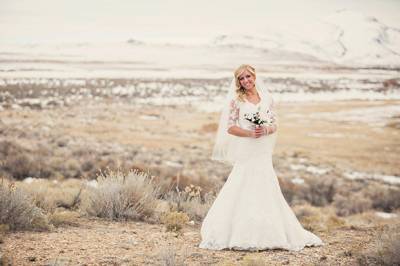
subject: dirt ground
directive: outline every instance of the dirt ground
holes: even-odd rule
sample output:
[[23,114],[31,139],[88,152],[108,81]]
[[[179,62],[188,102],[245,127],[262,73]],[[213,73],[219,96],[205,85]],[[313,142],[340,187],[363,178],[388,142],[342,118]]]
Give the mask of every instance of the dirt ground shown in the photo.
[[[121,146],[133,145],[149,151],[156,150],[166,155],[160,160],[168,160],[171,150],[180,155],[185,167],[191,167],[185,158],[188,151],[196,150],[193,160],[209,158],[212,147],[219,114],[200,111],[194,107],[182,106],[150,106],[116,102],[112,100],[100,102],[84,102],[78,105],[39,110],[22,108],[18,109],[6,109],[0,112],[0,120],[10,129],[18,128],[27,132],[37,132],[42,140],[54,136],[61,136],[78,139],[83,142],[98,143],[116,143]],[[400,101],[338,101],[336,102],[280,103],[277,108],[279,119],[278,138],[274,155],[281,160],[291,157],[304,158],[313,165],[325,167],[333,167],[343,172],[351,171],[400,176],[398,165],[400,150],[400,129],[399,116],[389,114],[391,108],[399,105]],[[200,240],[200,224],[188,225],[184,228],[182,235],[166,232],[162,225],[137,222],[111,222],[98,219],[90,219],[82,217],[77,220],[75,226],[60,227],[50,232],[18,232],[8,234],[4,237],[2,247],[3,255],[10,258],[15,265],[152,265],[161,263],[159,253],[168,245],[174,246],[180,256],[186,248],[188,256],[186,262],[190,265],[235,265],[251,252],[231,251],[213,251],[203,250],[197,247]],[[379,223],[366,226],[347,226],[317,233],[328,245],[321,247],[310,247],[298,252],[291,252],[280,250],[270,250],[250,254],[262,258],[269,265],[355,265],[355,258],[352,250],[359,248],[364,249],[374,244],[370,241],[379,231]],[[13,139],[23,144],[30,145],[36,140],[15,135]]]
[[167,232],[162,225],[137,222],[112,222],[96,219],[79,218],[74,226],[60,227],[51,232],[19,232],[10,234],[4,239],[3,254],[9,258],[14,265],[159,265],[162,261],[162,255],[169,246],[176,252],[176,258],[185,258],[186,265],[238,265],[247,256],[254,259],[262,259],[266,265],[355,265],[355,252],[360,249],[370,248],[374,243],[370,241],[380,232],[378,225],[374,226],[369,225],[356,227],[346,226],[336,228],[330,231],[317,232],[326,245],[318,247],[307,247],[297,252],[277,249],[254,252],[225,250],[221,251],[206,250],[198,247],[200,240],[200,224],[188,225],[183,229],[182,234]]

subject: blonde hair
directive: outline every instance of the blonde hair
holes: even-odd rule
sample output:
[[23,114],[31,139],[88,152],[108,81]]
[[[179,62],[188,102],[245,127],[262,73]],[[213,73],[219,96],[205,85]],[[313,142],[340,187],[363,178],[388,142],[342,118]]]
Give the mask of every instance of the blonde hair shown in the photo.
[[256,77],[256,75],[255,68],[247,64],[242,64],[234,71],[235,83],[236,90],[235,90],[237,97],[237,99],[243,102],[244,102],[244,96],[246,92],[245,88],[243,88],[240,84],[239,77],[243,72],[247,70],[255,79]]

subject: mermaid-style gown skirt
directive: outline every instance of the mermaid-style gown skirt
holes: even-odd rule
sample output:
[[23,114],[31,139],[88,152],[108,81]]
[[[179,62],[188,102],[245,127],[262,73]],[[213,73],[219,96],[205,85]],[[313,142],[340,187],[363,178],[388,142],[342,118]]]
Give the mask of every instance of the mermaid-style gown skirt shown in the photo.
[[273,134],[256,139],[243,138],[238,149],[241,159],[236,162],[227,180],[212,205],[202,223],[200,248],[216,250],[226,249],[247,250],[259,250],[280,248],[297,252],[307,246],[319,246],[324,244],[320,238],[311,232],[304,229],[283,196],[272,163],[272,153],[277,136],[277,132]]

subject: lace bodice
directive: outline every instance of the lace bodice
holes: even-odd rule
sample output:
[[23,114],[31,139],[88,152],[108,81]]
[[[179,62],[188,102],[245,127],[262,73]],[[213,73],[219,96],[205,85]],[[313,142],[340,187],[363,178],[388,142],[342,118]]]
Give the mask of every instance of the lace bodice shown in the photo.
[[270,122],[263,125],[270,124],[277,124],[277,117],[274,108],[274,102],[271,97],[268,101],[260,95],[261,100],[258,104],[254,104],[246,100],[243,102],[236,99],[231,101],[230,105],[230,109],[228,123],[228,128],[235,125],[245,129],[250,129],[254,128],[255,124],[247,120],[245,116],[250,115],[251,116],[259,111],[260,117],[264,120]]

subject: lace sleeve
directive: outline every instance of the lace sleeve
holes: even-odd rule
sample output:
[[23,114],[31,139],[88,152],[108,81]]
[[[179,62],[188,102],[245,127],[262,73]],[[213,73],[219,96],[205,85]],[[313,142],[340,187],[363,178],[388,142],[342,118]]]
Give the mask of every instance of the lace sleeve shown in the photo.
[[271,98],[271,103],[269,108],[270,114],[271,112],[272,124],[273,124],[277,125],[278,119],[275,108],[275,102],[273,98]]
[[275,110],[275,104],[273,99],[271,98],[270,97],[270,101],[268,106],[265,111],[266,111],[264,115],[263,120],[265,120],[265,125],[268,126],[277,125],[277,116]]
[[228,121],[228,129],[232,126],[237,125],[239,117],[239,107],[236,101],[237,100],[232,100],[230,104],[229,116]]

